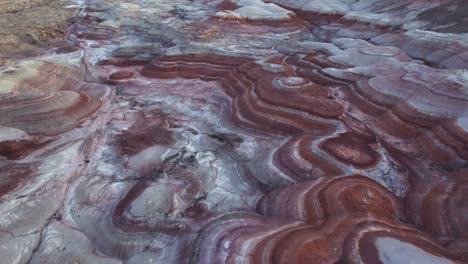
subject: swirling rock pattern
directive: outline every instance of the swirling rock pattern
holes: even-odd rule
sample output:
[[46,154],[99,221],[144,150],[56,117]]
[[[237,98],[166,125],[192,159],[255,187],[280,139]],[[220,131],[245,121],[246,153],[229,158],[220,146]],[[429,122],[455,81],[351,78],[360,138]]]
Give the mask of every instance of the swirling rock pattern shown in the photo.
[[[182,0],[142,1],[77,1],[73,4],[80,9],[66,37],[77,48],[53,49],[46,55],[8,64],[0,70],[0,256],[9,263],[397,263],[468,263],[468,208],[467,200],[468,150],[468,41],[463,12],[467,5],[461,0],[427,1],[325,1],[253,0],[197,1]],[[430,18],[431,14],[441,14],[441,18]]]
[[2,112],[0,119],[0,125],[17,128],[31,134],[47,134],[47,135],[60,133],[74,127],[84,118],[93,112],[99,107],[99,103],[90,96],[73,90],[79,83],[79,70],[61,65],[43,61],[27,61],[16,65],[10,66],[1,72],[2,93],[0,95],[2,102],[0,109]]

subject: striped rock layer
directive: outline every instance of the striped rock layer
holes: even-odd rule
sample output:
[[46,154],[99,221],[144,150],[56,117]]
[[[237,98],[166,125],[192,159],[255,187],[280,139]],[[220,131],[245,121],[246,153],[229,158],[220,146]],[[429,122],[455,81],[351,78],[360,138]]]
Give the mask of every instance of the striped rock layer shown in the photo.
[[68,50],[51,49],[51,53],[0,68],[0,256],[11,263],[273,263],[468,263],[468,60],[468,40],[462,11],[468,9],[463,1],[328,1],[236,0],[214,1],[78,1],[74,2],[81,9],[66,37],[76,48]]

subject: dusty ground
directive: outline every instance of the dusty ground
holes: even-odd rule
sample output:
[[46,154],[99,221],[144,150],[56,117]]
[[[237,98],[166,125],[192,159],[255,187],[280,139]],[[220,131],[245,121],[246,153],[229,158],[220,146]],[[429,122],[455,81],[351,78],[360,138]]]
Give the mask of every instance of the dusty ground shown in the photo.
[[446,4],[437,6],[433,8],[427,10],[419,14],[416,19],[424,21],[428,24],[424,29],[429,29],[433,31],[445,33],[450,33],[461,34],[468,33],[468,16],[465,14],[468,14],[468,1],[462,0],[453,0]]
[[33,55],[48,47],[60,45],[64,43],[63,38],[66,33],[68,23],[76,10],[65,7],[69,4],[62,0],[0,0],[0,65],[4,63],[9,58]]

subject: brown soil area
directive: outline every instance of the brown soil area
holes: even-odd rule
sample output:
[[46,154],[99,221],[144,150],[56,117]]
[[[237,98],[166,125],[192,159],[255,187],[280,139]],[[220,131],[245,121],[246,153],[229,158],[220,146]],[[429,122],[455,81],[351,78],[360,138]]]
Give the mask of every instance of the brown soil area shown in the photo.
[[62,45],[66,42],[62,39],[65,35],[70,19],[74,14],[77,9],[65,8],[69,4],[62,0],[0,0],[0,65],[4,64],[8,58],[22,57],[34,55],[49,47]]

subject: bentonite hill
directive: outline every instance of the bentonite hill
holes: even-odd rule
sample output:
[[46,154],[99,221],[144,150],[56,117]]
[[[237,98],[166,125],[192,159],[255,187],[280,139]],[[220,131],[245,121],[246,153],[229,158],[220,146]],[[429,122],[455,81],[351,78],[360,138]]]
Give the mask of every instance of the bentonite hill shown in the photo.
[[98,264],[102,263],[227,264],[319,264],[340,263],[423,264],[468,263],[468,1],[462,0],[35,0],[0,0],[0,264]]

